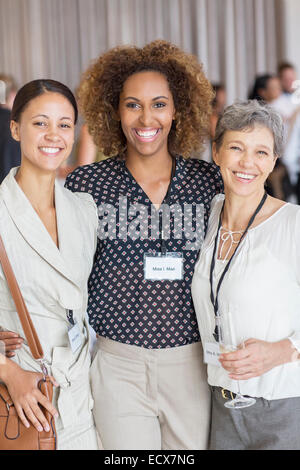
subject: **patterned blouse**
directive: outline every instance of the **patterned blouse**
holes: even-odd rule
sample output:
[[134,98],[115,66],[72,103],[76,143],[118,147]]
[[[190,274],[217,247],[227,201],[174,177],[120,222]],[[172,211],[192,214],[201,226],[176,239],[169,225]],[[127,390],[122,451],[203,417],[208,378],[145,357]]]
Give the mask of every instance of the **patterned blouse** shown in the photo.
[[[187,159],[177,156],[175,172],[171,182],[168,204],[164,202],[158,211],[125,166],[125,161],[118,158],[112,158],[96,163],[79,167],[68,176],[65,186],[74,192],[87,192],[92,195],[98,207],[99,218],[98,241],[93,267],[89,280],[89,297],[88,312],[90,324],[97,334],[120,342],[148,348],[158,348],[175,347],[199,341],[199,333],[191,295],[191,282],[198,253],[206,231],[211,201],[215,194],[221,192],[223,188],[221,177],[217,167],[202,160]],[[184,260],[184,274],[182,280],[144,280],[144,254],[149,253],[160,253],[162,227],[166,244],[167,252],[182,253]]]

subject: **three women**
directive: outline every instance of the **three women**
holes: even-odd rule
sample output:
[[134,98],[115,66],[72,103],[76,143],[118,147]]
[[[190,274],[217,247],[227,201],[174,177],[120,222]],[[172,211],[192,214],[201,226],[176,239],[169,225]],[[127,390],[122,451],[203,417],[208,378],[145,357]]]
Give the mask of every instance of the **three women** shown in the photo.
[[[92,385],[95,403],[94,416],[105,449],[206,449],[210,422],[210,398],[190,290],[191,281],[201,241],[206,229],[211,199],[223,187],[216,167],[201,161],[183,159],[198,149],[207,130],[211,88],[196,60],[168,43],[157,41],[140,49],[133,47],[117,48],[101,56],[87,72],[82,83],[79,96],[83,114],[96,143],[105,154],[115,156],[107,161],[76,169],[67,179],[67,187],[73,191],[90,192],[98,206],[99,224],[97,249],[89,284],[89,320],[99,337],[97,351],[92,367]],[[219,303],[221,310],[233,312],[235,326],[242,317],[243,331],[236,327],[245,349],[219,357],[224,369],[208,366],[213,402],[211,448],[253,448],[258,445],[255,436],[248,442],[241,428],[230,428],[232,422],[241,421],[237,409],[226,413],[220,388],[233,393],[237,391],[234,380],[229,380],[224,370],[228,370],[234,379],[246,380],[242,392],[259,398],[258,405],[248,409],[249,426],[264,415],[266,425],[259,438],[266,448],[286,444],[287,428],[279,439],[269,432],[279,415],[272,412],[269,428],[264,410],[285,399],[284,405],[276,408],[279,412],[291,406],[286,394],[295,397],[293,386],[280,388],[276,380],[266,378],[269,370],[276,375],[278,368],[292,380],[290,359],[297,356],[297,309],[297,301],[290,302],[288,326],[281,318],[279,310],[273,323],[273,309],[267,312],[270,303],[265,304],[265,272],[259,260],[267,252],[271,280],[277,263],[284,268],[285,288],[275,279],[277,291],[276,306],[286,304],[284,293],[291,288],[297,297],[299,289],[296,269],[288,272],[288,262],[297,256],[297,251],[278,254],[282,235],[290,241],[298,219],[298,209],[268,197],[242,241],[231,267],[236,270],[239,300],[235,288],[228,284],[229,299],[221,296],[228,291],[222,288]],[[250,110],[242,106],[226,110],[217,127],[214,155],[225,182],[225,206],[220,220],[222,196],[217,197],[212,210],[208,234],[196,268],[193,284],[193,293],[203,345],[212,341],[215,326],[210,299],[208,270],[211,262],[213,239],[217,240],[216,258],[231,257],[263,193],[263,185],[280,152],[279,121],[274,114],[262,107]],[[260,234],[256,244],[255,234],[273,222],[270,254],[264,240],[271,236],[269,232]],[[276,220],[284,212],[286,216],[283,234],[276,235]],[[211,278],[215,284],[223,266],[217,258]],[[247,310],[252,320],[256,311],[261,313],[256,322],[247,321]],[[253,282],[261,278],[259,296]],[[249,285],[253,286],[250,303],[247,293]],[[263,374],[255,385],[252,377]],[[221,248],[217,234],[224,235]],[[223,282],[232,282],[232,273]],[[268,296],[273,289],[271,282],[267,290]],[[291,286],[287,282],[291,275],[294,279]],[[217,220],[223,224],[218,233]],[[287,423],[290,415],[284,411]]]

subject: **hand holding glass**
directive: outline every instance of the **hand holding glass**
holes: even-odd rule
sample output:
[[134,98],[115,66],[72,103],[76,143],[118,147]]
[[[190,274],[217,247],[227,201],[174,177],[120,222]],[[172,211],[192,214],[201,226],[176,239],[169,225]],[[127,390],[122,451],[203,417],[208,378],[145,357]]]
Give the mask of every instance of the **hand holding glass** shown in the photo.
[[[223,314],[218,317],[218,323],[221,331],[220,344],[220,349],[221,353],[226,353],[236,351],[240,346],[244,347],[244,342],[242,341],[237,342],[237,337],[234,322],[229,311],[225,314]],[[238,409],[248,407],[253,405],[257,401],[251,397],[246,397],[241,394],[240,389],[240,383],[241,382],[237,381],[238,391],[234,399],[225,402],[224,406],[228,408],[234,409]]]

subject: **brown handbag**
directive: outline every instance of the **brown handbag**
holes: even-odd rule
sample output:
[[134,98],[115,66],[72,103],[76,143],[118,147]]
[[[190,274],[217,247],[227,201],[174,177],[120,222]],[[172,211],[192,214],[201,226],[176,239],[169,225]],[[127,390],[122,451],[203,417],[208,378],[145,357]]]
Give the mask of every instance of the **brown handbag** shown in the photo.
[[[19,418],[6,386],[0,382],[0,450],[55,450],[57,442],[55,424],[53,416],[40,405],[40,407],[46,418],[49,424],[50,432],[40,432],[31,424],[29,428],[25,427]],[[40,390],[47,398],[51,403],[53,394],[53,386],[48,376],[48,372],[43,360],[44,354],[35,329],[31,319],[9,261],[6,252],[1,236],[0,237],[0,262],[16,307],[24,333],[33,357],[40,362],[43,375],[43,379],[39,381],[38,386]]]

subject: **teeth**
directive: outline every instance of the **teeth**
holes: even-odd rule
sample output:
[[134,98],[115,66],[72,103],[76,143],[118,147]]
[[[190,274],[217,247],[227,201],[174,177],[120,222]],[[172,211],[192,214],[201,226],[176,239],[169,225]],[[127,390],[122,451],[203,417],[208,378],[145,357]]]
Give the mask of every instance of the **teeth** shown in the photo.
[[60,150],[60,148],[51,148],[53,147],[49,148],[43,147],[40,149],[44,152],[52,154],[58,153]]
[[140,131],[136,130],[136,131],[139,136],[147,138],[148,137],[152,137],[156,135],[158,131],[159,130],[149,131]]
[[251,180],[256,177],[254,176],[256,175],[253,175],[241,173],[235,172],[237,173],[235,173],[237,177],[245,179]]

